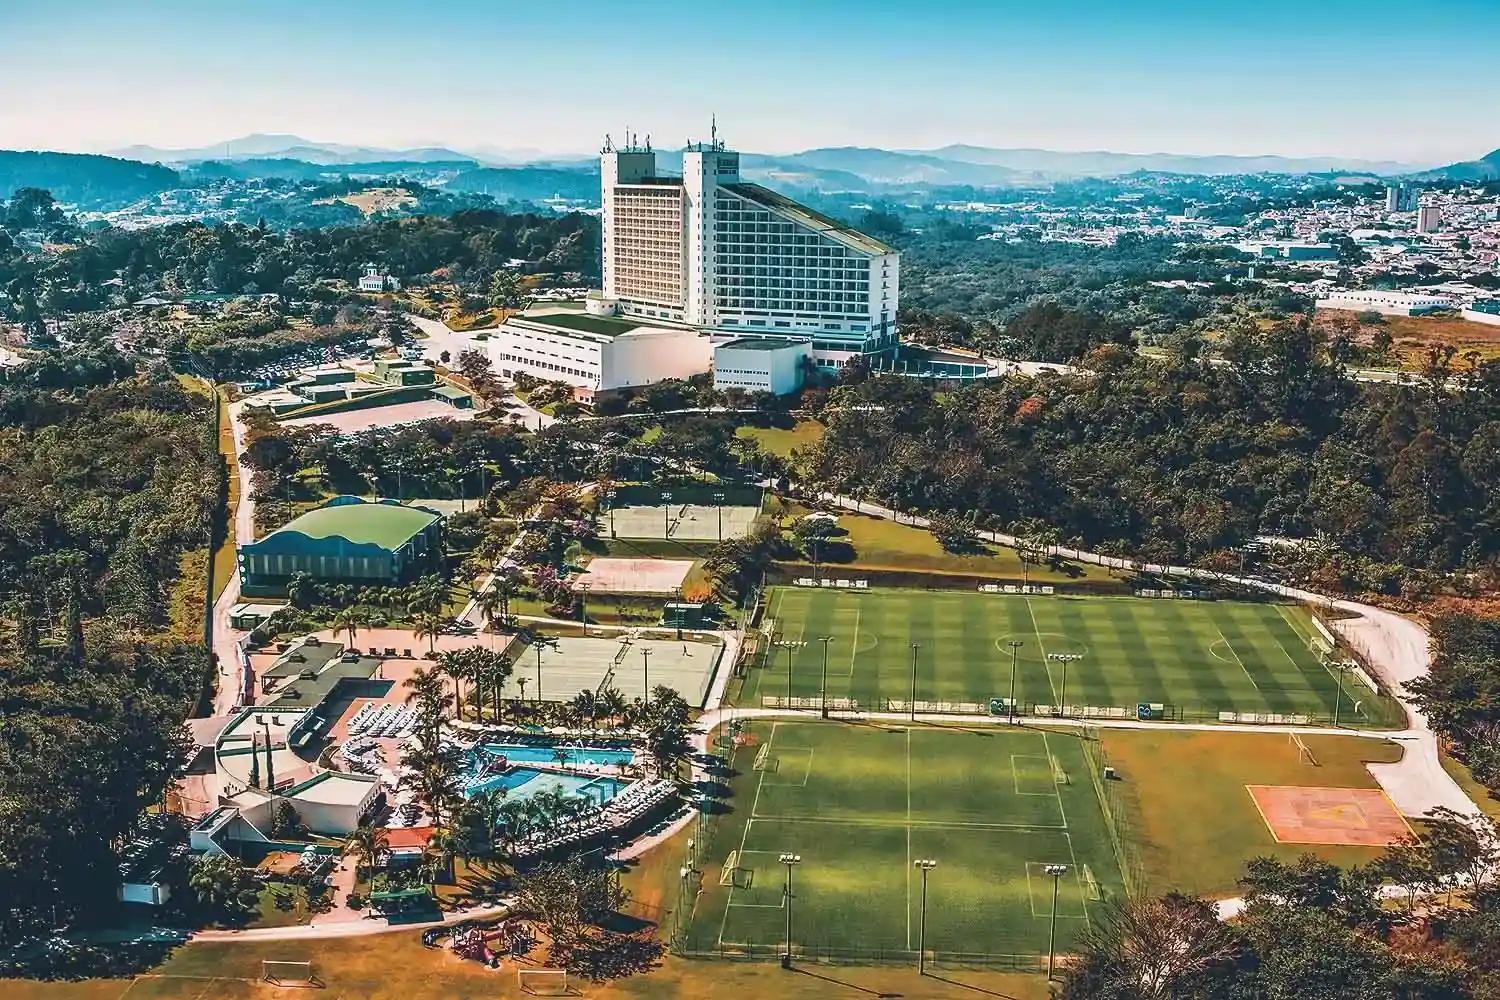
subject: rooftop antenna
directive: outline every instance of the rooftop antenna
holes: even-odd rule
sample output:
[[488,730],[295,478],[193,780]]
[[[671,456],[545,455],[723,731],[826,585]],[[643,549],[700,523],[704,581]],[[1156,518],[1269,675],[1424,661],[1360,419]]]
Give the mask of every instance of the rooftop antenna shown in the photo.
[[649,132],[646,137],[645,146],[645,150],[650,153],[651,150],[651,137]]
[[717,149],[718,145],[716,119],[716,115],[711,116],[711,138],[710,149]]

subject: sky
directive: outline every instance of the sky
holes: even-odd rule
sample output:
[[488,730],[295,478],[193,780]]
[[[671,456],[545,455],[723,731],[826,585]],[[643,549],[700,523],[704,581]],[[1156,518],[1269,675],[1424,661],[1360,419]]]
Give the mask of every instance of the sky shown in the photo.
[[0,148],[104,151],[129,145],[202,146],[254,132],[292,133],[312,140],[385,147],[443,145],[462,150],[596,151],[607,132],[618,141],[627,127],[665,148],[705,137],[713,115],[733,148],[770,153],[849,144],[911,150],[960,143],[1003,147],[1229,154],[1328,155],[1432,164],[1476,157],[1500,146],[1500,0],[1044,0],[902,0],[742,0],[734,4],[645,0],[433,0],[427,3],[370,0],[0,0]]

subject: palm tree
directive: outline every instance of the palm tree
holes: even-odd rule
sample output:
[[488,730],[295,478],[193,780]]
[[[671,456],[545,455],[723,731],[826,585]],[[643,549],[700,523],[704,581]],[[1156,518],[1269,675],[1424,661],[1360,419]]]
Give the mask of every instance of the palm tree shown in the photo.
[[429,654],[435,654],[435,640],[443,634],[443,620],[438,614],[430,612],[424,612],[419,615],[413,630],[414,636],[419,640],[426,638],[429,644]]
[[352,605],[347,605],[339,609],[332,618],[332,624],[335,634],[342,632],[347,633],[349,647],[353,649],[356,645],[357,631],[360,626],[368,624],[368,616],[363,608]]
[[597,714],[605,718],[618,720],[624,715],[629,705],[622,692],[611,686],[605,688],[596,695]]
[[469,676],[470,668],[466,656],[467,650],[446,650],[438,656],[437,669],[454,683],[454,701],[456,716],[461,719],[463,715],[463,708],[461,682]]
[[489,855],[495,854],[496,832],[502,826],[505,817],[506,791],[505,787],[497,787],[478,793],[468,801],[479,817],[485,834]]
[[596,728],[597,716],[599,705],[594,692],[584,688],[571,700],[570,707],[579,720],[587,719],[591,730]]
[[367,820],[361,822],[352,835],[348,845],[348,853],[352,854],[356,861],[356,878],[361,868],[368,872],[373,872],[381,854],[389,848],[389,840],[385,831]]

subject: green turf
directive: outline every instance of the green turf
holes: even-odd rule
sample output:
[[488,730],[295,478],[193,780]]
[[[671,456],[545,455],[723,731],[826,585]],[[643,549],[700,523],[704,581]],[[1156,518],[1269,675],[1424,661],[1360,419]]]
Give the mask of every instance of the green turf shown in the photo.
[[[1030,729],[965,730],[952,728],[851,725],[834,722],[761,722],[747,729],[751,741],[736,752],[733,806],[713,832],[704,886],[686,941],[693,950],[773,955],[786,930],[783,851],[801,855],[793,879],[794,941],[810,957],[888,960],[914,955],[919,937],[921,877],[911,863],[921,857],[938,861],[928,883],[927,948],[938,955],[1028,965],[1046,948],[1052,901],[1048,863],[1069,866],[1058,887],[1058,945],[1065,949],[1107,898],[1123,893],[1119,869],[1078,734]],[[720,869],[732,849],[750,874],[731,886],[720,885]],[[760,745],[768,743],[774,768],[757,772],[751,766]]]
[[[781,588],[771,593],[767,614],[777,641],[793,645],[774,648],[747,682],[745,703],[758,705],[762,695],[817,696],[822,682],[823,636],[828,636],[828,697],[851,698],[868,710],[911,697],[912,643],[916,643],[917,701],[981,702],[1010,694],[1010,640],[1018,640],[1015,692],[1019,703],[1132,708],[1142,702],[1168,704],[1177,718],[1212,721],[1220,711],[1301,714],[1326,723],[1333,716],[1338,681],[1306,645],[1307,615],[1301,608],[1262,603],[1184,601],[1137,598],[992,595],[958,591],[874,590],[863,592]],[[1348,677],[1339,698],[1342,723],[1392,725],[1390,705]],[[1083,654],[1065,670],[1049,654]],[[1360,700],[1362,716],[1351,709]]]

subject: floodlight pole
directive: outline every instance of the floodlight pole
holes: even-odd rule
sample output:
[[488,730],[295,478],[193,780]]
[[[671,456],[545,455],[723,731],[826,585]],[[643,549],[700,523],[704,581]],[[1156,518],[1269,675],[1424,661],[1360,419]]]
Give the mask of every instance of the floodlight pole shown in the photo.
[[927,877],[930,870],[936,866],[937,862],[932,859],[917,859],[912,863],[921,873],[921,884],[918,958],[919,962],[919,976],[925,975],[925,937],[927,904]]
[[723,542],[722,517],[722,508],[725,498],[725,494],[721,492],[713,494],[716,505],[717,520],[718,526],[717,531],[718,537],[718,541]]
[[615,501],[616,491],[612,489],[605,492],[605,498],[609,506],[611,538],[616,537],[615,522]]
[[910,646],[911,650],[911,666],[909,712],[911,722],[915,723],[915,705],[917,689],[917,652],[920,645],[913,641]]
[[534,647],[536,654],[537,694],[536,698],[538,705],[542,700],[542,648],[539,642]]
[[1050,653],[1047,658],[1061,663],[1063,672],[1060,699],[1057,713],[1060,717],[1064,712],[1066,704],[1066,696],[1067,674],[1069,663],[1082,659],[1082,654],[1076,653]]
[[1047,976],[1049,983],[1053,979],[1055,956],[1055,936],[1057,912],[1058,889],[1061,876],[1068,871],[1067,865],[1054,864],[1045,866],[1044,871],[1054,879],[1049,937]]
[[786,909],[785,940],[785,951],[783,955],[781,964],[784,969],[790,969],[792,964],[792,943],[793,921],[792,915],[793,895],[793,868],[802,861],[800,855],[788,853],[781,853],[779,860],[784,865],[786,872],[784,890]]
[[659,495],[663,504],[664,524],[664,539],[670,539],[670,504],[674,495],[670,492],[664,491]]
[[592,583],[584,582],[579,585],[580,601],[580,619],[586,636],[588,632],[588,621],[586,609],[586,601]]
[[1334,666],[1337,672],[1335,676],[1336,685],[1335,696],[1335,702],[1332,725],[1338,728],[1340,716],[1342,687],[1342,680],[1345,669],[1344,661],[1335,661]]
[[793,641],[789,640],[783,640],[783,645],[786,650],[787,656],[787,671],[788,675],[787,680],[786,695],[789,708],[792,695],[792,672],[793,662],[792,657]]
[[649,658],[652,650],[642,647],[643,667],[643,683],[644,689],[643,702],[649,705],[651,698],[649,680]]
[[1018,650],[1023,644],[1022,640],[1012,640],[1006,641],[1011,651],[1011,667],[1009,708],[1009,722],[1013,724],[1016,716],[1015,707],[1015,691],[1017,668],[1017,656]]
[[829,645],[834,637],[828,636],[822,636],[817,640],[823,644],[822,675],[820,694],[820,708],[822,718],[828,719],[827,693],[827,677]]

